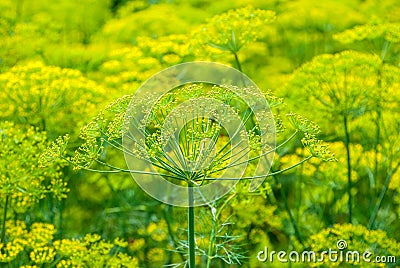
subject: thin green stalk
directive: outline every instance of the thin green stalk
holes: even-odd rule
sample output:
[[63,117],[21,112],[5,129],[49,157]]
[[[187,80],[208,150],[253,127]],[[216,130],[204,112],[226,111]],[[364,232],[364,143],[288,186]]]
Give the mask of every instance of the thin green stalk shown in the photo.
[[272,176],[277,175],[291,169],[296,167],[307,161],[313,157],[314,156],[310,155],[309,156],[298,162],[284,169],[271,173],[260,175],[248,177],[236,178],[203,178],[203,180],[208,180],[206,181],[213,180],[250,180],[260,178],[268,177]]
[[297,222],[294,217],[289,206],[287,195],[282,186],[281,189],[281,193],[283,197],[284,201],[284,206],[288,214],[289,218],[294,230],[294,233],[299,242],[303,247],[304,248],[306,247],[299,228]]
[[[166,206],[164,210],[163,208],[163,214],[165,221],[166,222],[169,236],[174,248],[177,248],[177,243],[175,238],[174,235],[171,225],[169,215],[171,214],[169,210],[172,209],[172,206]],[[185,258],[182,253],[183,252],[178,251],[179,254],[183,262]]]
[[[235,192],[228,197],[220,207],[217,212],[216,211],[214,215],[212,212],[212,227],[210,235],[210,239],[207,256],[207,262],[206,267],[209,268],[210,268],[211,262],[213,258],[212,256],[215,243],[216,234],[215,233],[218,221],[218,218],[220,214],[225,207],[236,194]],[[211,209],[213,209],[213,208],[210,204]]]
[[389,48],[391,44],[391,42],[387,41],[385,41],[385,42],[382,49],[380,57],[380,58],[383,63],[389,50]]
[[[216,154],[216,156],[224,152],[223,151],[232,143],[229,141],[225,143],[224,146],[222,146]],[[240,135],[240,130],[244,129],[241,126],[239,129],[238,127],[230,140],[234,139],[239,133]],[[251,117],[251,113],[250,113],[242,120],[242,124],[245,125],[250,118]],[[213,160],[213,163],[216,162],[220,161],[227,153],[227,152],[221,156],[216,159]],[[228,152],[233,150],[233,148],[231,148]],[[213,166],[212,163],[210,168],[214,167]],[[254,131],[254,128],[253,129]]]
[[[381,99],[382,100],[383,99],[381,94],[381,90],[378,90],[378,100],[376,103],[376,115],[375,124],[376,128],[375,137],[374,147],[375,155],[374,172],[373,174],[375,179],[379,178],[378,177],[378,168],[379,160],[378,151],[378,147],[380,143],[381,135],[381,127],[380,123],[382,119]],[[382,88],[382,75],[383,61],[386,54],[387,49],[388,47],[384,46],[386,49],[384,48],[382,52],[382,59],[381,57],[382,63],[381,68],[378,69],[378,77],[377,84],[379,88],[380,89]],[[386,43],[388,43],[387,40]]]
[[6,230],[6,226],[7,212],[9,200],[9,196],[7,193],[4,208],[3,214],[2,229],[1,234],[1,238],[0,243],[4,243],[5,239]]
[[237,67],[240,72],[242,72],[242,68],[237,54],[236,52],[232,52],[235,58],[235,60]]
[[190,179],[188,183],[188,235],[188,244],[189,250],[188,248],[189,258],[189,268],[195,268],[195,240],[194,211],[194,191],[193,184]]
[[384,187],[383,188],[379,197],[378,201],[370,218],[368,225],[368,229],[370,229],[372,228],[375,221],[380,208],[381,208],[382,203],[390,184],[393,174],[396,173],[397,169],[400,167],[400,163],[398,163],[396,167],[392,170],[391,171],[386,178]]
[[[266,151],[259,155],[246,160],[238,163],[235,161],[225,167],[218,170],[216,171],[220,171],[224,169],[225,169],[239,165],[250,162],[254,160],[258,159],[271,153],[274,152],[281,147],[291,140],[291,139],[295,137],[298,132],[298,130],[296,130],[289,138],[277,146],[273,149]],[[215,173],[215,171],[214,171],[209,174],[211,174]]]
[[351,170],[351,165],[350,144],[350,136],[349,134],[347,117],[345,114],[343,118],[343,123],[345,135],[345,145],[347,157],[347,173],[348,183],[347,187],[348,197],[348,211],[349,213],[348,218],[348,222],[352,224],[352,198],[351,193],[352,185]]
[[215,242],[215,231],[217,223],[217,219],[213,217],[215,216],[213,214],[212,225],[210,236],[210,239],[208,251],[207,256],[207,263],[206,267],[209,268],[210,268],[213,252],[213,250]]

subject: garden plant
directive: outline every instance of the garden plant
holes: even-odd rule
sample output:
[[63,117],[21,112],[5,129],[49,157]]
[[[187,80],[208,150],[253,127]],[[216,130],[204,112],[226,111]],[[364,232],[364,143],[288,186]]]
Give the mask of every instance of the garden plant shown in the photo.
[[[226,267],[396,267],[400,265],[400,107],[400,4],[394,0],[313,1],[309,0],[272,1],[146,0],[80,0],[39,1],[3,0],[0,6],[0,267]],[[339,258],[334,260],[323,252],[337,250]],[[316,254],[303,260],[302,252]]]

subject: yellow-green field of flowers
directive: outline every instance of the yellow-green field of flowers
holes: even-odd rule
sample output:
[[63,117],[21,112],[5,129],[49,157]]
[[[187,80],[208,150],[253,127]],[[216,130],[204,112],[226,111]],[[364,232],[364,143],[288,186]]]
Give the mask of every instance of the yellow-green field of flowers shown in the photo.
[[[143,268],[164,267],[214,268],[252,267],[400,267],[400,2],[396,0],[231,0],[0,0],[0,267],[138,267]],[[124,117],[133,95],[147,79],[168,67],[191,61],[204,61],[221,63],[241,71],[254,81],[269,104],[274,120],[276,147],[268,176],[256,191],[249,192],[250,179],[240,180],[230,192],[219,199],[191,209],[164,204],[151,197],[136,184],[126,166],[122,138]],[[191,176],[203,185],[206,177],[219,175],[227,164],[229,151],[223,144],[230,138],[215,123],[203,118],[185,129],[186,135],[179,138],[187,147],[182,149],[184,156],[192,161],[199,160],[204,140],[212,140],[222,156],[212,163],[212,167],[194,175],[169,164],[170,158],[163,148],[160,126],[178,104],[200,96],[206,96],[231,105],[246,127],[244,135],[249,139],[249,163],[242,175],[247,179],[258,168],[252,161],[264,148],[261,139],[262,127],[252,121],[254,116],[229,88],[196,84],[181,87],[159,99],[146,126],[145,153],[165,178],[181,178],[190,189],[193,181],[184,179]],[[145,109],[154,92],[148,92],[148,99],[138,103]],[[143,154],[140,148],[132,153]]]

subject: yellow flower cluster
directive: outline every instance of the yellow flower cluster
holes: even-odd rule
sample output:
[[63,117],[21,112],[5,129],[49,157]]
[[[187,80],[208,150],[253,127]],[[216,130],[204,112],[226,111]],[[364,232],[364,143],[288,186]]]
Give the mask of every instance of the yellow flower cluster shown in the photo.
[[66,129],[79,129],[83,122],[83,118],[90,117],[96,109],[97,105],[106,99],[107,95],[105,89],[101,87],[94,82],[84,77],[79,71],[71,69],[63,69],[58,67],[46,66],[40,62],[30,62],[26,64],[15,66],[4,73],[0,74],[0,85],[2,89],[0,93],[0,118],[33,125],[38,127],[42,130],[46,130],[50,136],[55,137],[61,134]]
[[69,256],[79,254],[77,253],[85,250],[85,246],[81,244],[81,242],[79,240],[75,239],[61,239],[63,240],[58,240],[53,242],[53,245],[57,252],[63,256]]
[[399,74],[394,70],[390,70],[397,67],[387,69],[378,56],[354,51],[344,51],[333,55],[331,54],[325,54],[314,57],[310,62],[306,63],[294,72],[286,87],[296,99],[298,104],[303,103],[301,100],[312,101],[317,109],[325,112],[334,117],[347,115],[345,116],[357,117],[364,114],[368,108],[389,95],[381,84],[389,85],[393,83],[393,75],[389,73]]
[[351,43],[359,41],[367,40],[371,40],[379,38],[383,38],[385,40],[389,42],[396,43],[400,42],[400,23],[372,23],[356,26],[354,28],[346,30],[343,32],[334,35],[333,38],[343,43]]
[[[365,227],[361,225],[345,224],[335,224],[333,227],[324,229],[318,233],[310,237],[309,243],[312,251],[319,252],[330,249],[334,250],[338,250],[338,246],[337,244],[339,240],[345,240],[347,244],[345,251],[357,251],[361,254],[368,250],[374,255],[371,256],[400,256],[400,244],[395,240],[388,237],[385,231],[379,230],[369,230]],[[358,264],[363,267],[379,267],[383,264],[372,262],[366,262]],[[341,266],[340,262],[333,263],[328,263],[332,266]]]
[[308,149],[311,154],[311,155],[324,161],[328,161],[333,162],[337,161],[337,160],[334,155],[330,150],[327,143],[326,142],[325,144],[323,140],[318,140],[314,134],[310,134],[306,133],[303,139],[302,138],[302,142],[306,149]]
[[[312,0],[303,0],[299,1],[292,1],[284,2],[281,9],[285,11],[277,16],[277,23],[281,28],[288,32],[286,38],[291,41],[297,42],[296,38],[305,38],[309,42],[314,38],[319,38],[324,37],[324,33],[331,32],[337,29],[343,29],[364,21],[363,15],[358,12],[352,5],[344,1],[324,1],[316,2]],[[351,16],[343,16],[343,14],[351,14]],[[282,33],[283,36],[286,33]]]
[[57,162],[52,162],[45,168],[38,168],[40,155],[44,153],[48,144],[45,132],[41,132],[32,127],[22,127],[9,122],[1,122],[0,125],[0,170],[8,171],[0,173],[0,200],[2,200],[1,207],[9,197],[12,201],[12,207],[16,213],[24,212],[39,200],[44,198],[47,194],[52,193],[57,199],[65,198],[68,191],[66,184],[61,178],[62,173],[60,169],[64,164]]
[[22,246],[18,243],[14,242],[10,242],[5,245],[1,243],[0,246],[0,262],[11,262],[14,260],[15,260],[19,253],[23,251],[23,246]]
[[107,74],[104,78],[104,82],[107,86],[117,88],[124,93],[132,93],[143,81],[147,79],[157,71],[169,66],[180,63],[187,57],[190,51],[188,47],[187,37],[184,35],[171,35],[154,38],[146,37],[138,37],[136,46],[126,46],[113,50],[109,53],[108,58],[99,68],[102,73]]
[[31,251],[29,255],[31,260],[35,263],[40,264],[46,263],[50,263],[53,261],[56,254],[55,250],[54,249],[47,246],[44,247],[36,248]]
[[151,239],[155,241],[160,242],[164,241],[167,239],[167,235],[165,231],[167,228],[166,224],[164,220],[162,220],[157,223],[153,222],[152,222],[147,226],[146,231],[147,234],[150,235]]
[[316,123],[305,118],[300,115],[296,114],[292,112],[286,115],[291,123],[295,128],[296,129],[305,133],[313,134],[315,135],[319,133],[320,132],[320,128],[319,127]]
[[[46,223],[33,223],[29,229],[23,221],[7,221],[7,227],[6,237],[8,241],[4,244],[0,244],[0,262],[7,263],[13,265],[17,260],[20,265],[29,265],[33,263],[38,266],[45,264],[54,267],[94,267],[99,268],[107,266],[114,267],[126,267],[135,268],[139,267],[137,259],[127,254],[125,249],[128,247],[128,243],[118,237],[113,242],[109,242],[102,240],[100,235],[94,234],[87,234],[83,239],[70,239],[54,240],[54,235],[56,232],[54,225]],[[29,258],[22,257],[26,254]]]
[[[145,36],[165,36],[170,34],[185,33],[192,24],[186,20],[192,17],[187,15],[194,10],[184,3],[180,3],[178,8],[171,4],[164,1],[155,3],[140,0],[138,1],[128,2],[124,3],[118,11],[117,16],[107,21],[107,22],[93,39],[99,42],[108,42],[129,44],[135,42],[138,37]],[[182,15],[182,14],[184,14],[185,20]]]
[[212,18],[204,25],[200,26],[198,30],[193,32],[192,37],[192,46],[199,53],[201,50],[215,48],[209,52],[222,51],[230,51],[236,53],[244,46],[249,43],[254,42],[260,37],[263,32],[264,27],[275,19],[275,15],[274,11],[257,9],[250,7],[246,7],[234,10],[230,10],[223,14],[217,15]]

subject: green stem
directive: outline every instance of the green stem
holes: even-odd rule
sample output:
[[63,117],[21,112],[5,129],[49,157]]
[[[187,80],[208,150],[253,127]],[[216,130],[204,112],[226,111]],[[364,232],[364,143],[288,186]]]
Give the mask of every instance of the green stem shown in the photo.
[[[381,135],[381,124],[382,117],[381,100],[383,99],[381,94],[382,90],[378,90],[378,100],[376,103],[376,117],[375,121],[376,129],[374,147],[375,154],[374,173],[373,173],[375,181],[378,177],[378,168],[379,160],[378,151],[378,147],[380,143]],[[382,77],[383,63],[384,57],[383,55],[381,59],[382,61],[381,68],[378,69],[378,77],[377,84],[379,89],[382,89]]]
[[389,48],[391,44],[391,42],[387,41],[385,41],[384,45],[381,52],[380,58],[383,63],[385,59],[388,51],[389,51]]
[[[294,232],[294,234],[297,239],[301,245],[305,248],[305,245],[302,236],[295,218],[294,217],[291,211],[288,201],[287,195],[284,188],[283,187],[282,183],[280,183],[277,177],[278,176],[273,176],[274,180],[277,185],[280,185],[280,192],[282,196],[284,202],[284,207],[289,217],[290,222],[292,225]],[[272,168],[271,171],[273,171]],[[272,172],[275,173],[277,172]]]
[[188,238],[188,247],[189,247],[188,251],[189,255],[189,268],[195,268],[195,236],[194,215],[194,193],[193,184],[190,180],[188,186]]
[[7,193],[4,207],[3,218],[2,225],[1,238],[0,243],[4,243],[5,239],[6,230],[6,226],[7,212],[9,200],[9,196]]
[[376,128],[376,134],[374,148],[375,153],[374,166],[374,178],[376,179],[378,178],[379,160],[378,148],[379,148],[381,132],[380,134],[380,125],[379,123],[381,119],[381,113],[379,105],[378,105],[377,109]]
[[[213,252],[215,243],[216,233],[216,229],[218,221],[219,216],[222,211],[225,207],[236,194],[237,193],[234,193],[229,196],[215,213],[216,214],[212,213],[212,227],[210,235],[210,239],[208,251],[207,256],[207,263],[206,267],[209,268],[210,268],[211,262],[213,258]],[[210,204],[211,209],[213,209],[213,208]]]
[[347,188],[348,196],[348,209],[349,215],[348,222],[352,224],[352,197],[351,192],[352,186],[351,169],[352,171],[351,165],[350,144],[350,136],[349,134],[347,117],[348,116],[344,115],[343,120],[345,135],[345,144],[347,159],[347,174],[348,184]]
[[213,250],[215,242],[215,231],[217,223],[217,219],[216,219],[213,214],[212,224],[212,228],[211,230],[209,246],[207,256],[207,263],[206,267],[209,268],[210,268],[211,263],[213,256],[212,258],[213,252]]
[[293,228],[294,229],[294,233],[299,242],[303,247],[303,248],[307,248],[306,247],[303,240],[302,235],[300,231],[297,223],[291,211],[288,201],[287,195],[282,186],[281,188],[281,193],[284,200],[284,204],[285,210],[286,210]]
[[263,178],[272,176],[280,174],[285,172],[302,164],[307,161],[313,157],[313,155],[310,155],[308,156],[302,160],[284,169],[271,173],[260,175],[248,177],[236,178],[222,178],[224,177],[218,178],[204,178],[202,179],[208,181],[221,180],[219,181],[226,180],[250,180],[259,178]]
[[[172,229],[169,216],[171,213],[169,210],[173,208],[170,206],[166,206],[164,210],[163,211],[163,215],[167,225],[167,227],[171,242],[173,243],[173,247],[176,248],[177,248],[177,243],[175,238],[174,233]],[[179,254],[183,262],[185,259],[183,255],[182,252],[179,251]]]
[[242,68],[237,54],[236,52],[232,52],[235,58],[235,60],[237,67],[240,72],[242,72]]
[[396,167],[390,172],[386,178],[384,187],[383,188],[379,197],[378,201],[370,218],[368,225],[368,229],[371,229],[373,226],[377,216],[379,210],[382,204],[384,198],[389,187],[390,182],[393,175],[396,172],[400,165],[400,163],[398,163]]

